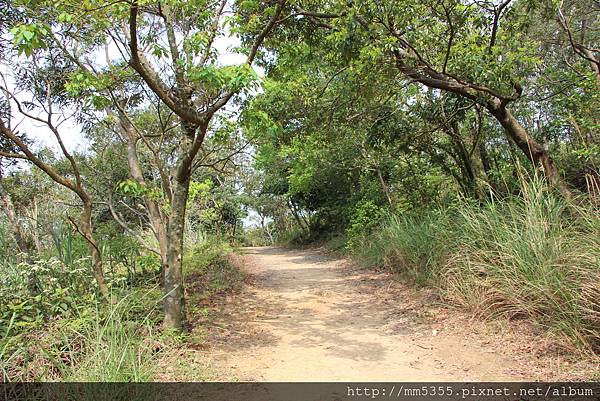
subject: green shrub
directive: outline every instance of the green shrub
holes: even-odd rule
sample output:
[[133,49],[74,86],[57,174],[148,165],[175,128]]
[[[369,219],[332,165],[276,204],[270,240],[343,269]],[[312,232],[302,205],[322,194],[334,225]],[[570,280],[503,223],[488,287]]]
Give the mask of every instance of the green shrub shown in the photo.
[[249,246],[256,247],[272,245],[271,239],[265,229],[258,227],[253,227],[248,229],[244,231],[243,242],[244,246]]
[[159,317],[158,309],[160,297],[158,289],[132,291],[115,304],[98,301],[91,307],[78,309],[78,315],[49,321],[44,330],[33,330],[6,338],[0,343],[0,372],[4,381],[26,380],[45,381],[146,381],[151,379],[154,370],[156,355],[163,347],[154,328]]
[[207,297],[213,294],[229,290],[237,286],[243,278],[243,274],[239,269],[232,261],[231,256],[235,250],[231,244],[222,238],[218,237],[208,236],[206,240],[197,244],[184,256],[184,273],[186,277],[186,281],[190,283],[187,289],[190,293],[193,293],[202,297]]
[[349,227],[346,230],[346,235],[348,239],[347,243],[348,249],[352,250],[357,247],[361,246],[363,237],[370,234],[381,222],[385,214],[385,209],[379,206],[372,201],[368,200],[366,201],[358,202],[352,214]]
[[87,259],[79,259],[67,265],[56,259],[38,260],[29,263],[25,262],[17,264],[11,263],[6,263],[0,266],[0,322],[0,332],[7,336],[41,326],[47,319],[60,316],[67,317],[77,313],[79,308],[94,302],[96,297],[95,282],[90,272],[89,264]]
[[282,246],[296,246],[305,244],[309,241],[309,237],[306,231],[296,225],[295,225],[290,229],[282,232],[278,232],[275,237],[275,244]]
[[423,214],[413,214],[391,215],[386,218],[379,229],[357,241],[362,246],[354,248],[352,255],[365,266],[382,266],[400,275],[404,278],[418,285],[432,284],[436,279],[443,259],[447,251],[445,241],[451,212],[447,210]]
[[120,266],[107,276],[112,293],[111,299],[119,302],[109,303],[98,294],[88,258],[73,259],[66,241],[63,245],[62,261],[56,258],[34,260],[20,263],[5,262],[0,267],[0,360],[0,374],[4,381],[23,380],[76,380],[80,381],[145,380],[149,378],[151,363],[147,361],[152,355],[144,341],[149,341],[153,336],[153,327],[158,327],[161,292],[156,283],[156,272],[133,279],[128,269]]

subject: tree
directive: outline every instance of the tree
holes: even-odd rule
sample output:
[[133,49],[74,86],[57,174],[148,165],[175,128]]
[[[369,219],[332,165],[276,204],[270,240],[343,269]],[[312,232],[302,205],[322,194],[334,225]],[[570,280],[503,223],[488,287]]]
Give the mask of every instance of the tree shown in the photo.
[[[534,165],[542,168],[548,180],[557,186],[565,195],[570,196],[570,192],[563,180],[553,160],[544,146],[532,137],[508,107],[523,96],[522,81],[537,62],[531,52],[537,43],[521,33],[529,23],[527,2],[507,0],[499,4],[491,2],[479,2],[467,5],[452,0],[435,3],[417,1],[406,3],[382,2],[330,3],[327,10],[320,10],[318,4],[297,5],[295,16],[318,22],[317,26],[330,32],[324,41],[359,59],[390,63],[408,79],[434,89],[456,94],[488,111],[504,129],[508,137]],[[441,35],[446,38],[441,41],[436,39]]]
[[575,54],[589,64],[595,76],[598,85],[600,85],[600,48],[596,47],[598,42],[598,31],[600,11],[600,6],[597,1],[581,1],[561,1],[557,8],[558,21],[565,34],[572,49]]
[[27,255],[31,250],[29,244],[26,240],[23,232],[22,223],[17,214],[12,200],[9,194],[4,187],[3,178],[0,171],[0,201],[2,205],[2,209],[8,221],[16,243],[20,253]]
[[31,91],[32,99],[27,104],[29,109],[35,108],[40,114],[35,114],[25,108],[15,92],[4,86],[0,88],[5,95],[7,103],[14,103],[18,110],[19,114],[32,121],[43,124],[54,137],[64,157],[68,160],[70,177],[60,172],[50,164],[44,161],[42,156],[36,153],[24,138],[13,130],[11,122],[14,115],[10,113],[0,120],[0,135],[14,147],[16,151],[8,151],[0,150],[0,156],[12,159],[18,159],[30,162],[49,176],[52,180],[73,192],[82,201],[80,217],[78,222],[70,218],[72,224],[86,241],[92,258],[92,271],[100,291],[105,297],[109,297],[109,290],[104,278],[101,252],[93,232],[92,217],[93,201],[82,178],[80,166],[76,159],[65,146],[59,127],[69,117],[60,112],[54,112],[55,103],[54,94],[56,89],[53,82],[46,76],[33,64],[26,78],[32,78],[28,83],[27,87]]
[[[134,1],[130,3],[114,2],[99,7],[92,1],[62,3],[58,8],[51,2],[36,4],[24,4],[37,22],[24,25],[15,32],[16,40],[25,52],[32,47],[56,46],[81,69],[80,78],[104,92],[107,83],[99,84],[104,76],[115,77],[110,71],[123,71],[123,62],[127,63],[149,88],[177,117],[179,126],[169,179],[172,188],[165,232],[168,238],[164,268],[164,326],[171,328],[181,328],[184,320],[184,297],[182,267],[184,224],[190,183],[196,158],[201,149],[210,130],[213,116],[238,93],[257,79],[251,65],[262,43],[277,23],[283,9],[284,1],[260,3],[256,2],[244,2],[233,4],[234,18],[227,17],[228,1]],[[221,36],[230,35],[223,26],[228,20],[249,45],[245,62],[235,66],[219,66],[214,42]],[[121,52],[115,60],[108,60],[103,75],[100,66],[85,60],[99,47],[97,43],[109,43]],[[108,99],[99,91],[96,96],[97,105],[106,104]],[[17,36],[21,31],[34,32],[40,26],[41,34]],[[52,29],[43,28],[52,24]],[[243,29],[235,28],[236,23]]]
[[[161,101],[179,117],[182,132],[173,179],[171,210],[167,226],[167,235],[170,241],[167,250],[167,263],[165,267],[165,327],[180,328],[184,319],[184,300],[182,268],[183,239],[185,215],[194,161],[203,144],[215,113],[225,106],[233,96],[254,79],[251,65],[262,43],[274,26],[282,11],[284,1],[278,1],[273,8],[260,11],[270,16],[251,44],[245,63],[239,67],[229,68],[216,68],[210,64],[213,43],[219,32],[227,1],[221,1],[209,12],[211,24],[197,26],[194,20],[197,10],[195,6],[180,4],[156,3],[156,8],[146,13],[135,0],[130,8],[128,36],[130,55],[129,63]],[[158,15],[165,30],[175,86],[171,89],[149,61],[139,45],[139,22],[146,16],[152,19]],[[182,45],[177,44],[176,25],[185,35]],[[193,38],[200,38],[204,37],[204,46],[194,48]],[[191,32],[192,26],[198,30]],[[179,9],[172,6],[184,6]]]

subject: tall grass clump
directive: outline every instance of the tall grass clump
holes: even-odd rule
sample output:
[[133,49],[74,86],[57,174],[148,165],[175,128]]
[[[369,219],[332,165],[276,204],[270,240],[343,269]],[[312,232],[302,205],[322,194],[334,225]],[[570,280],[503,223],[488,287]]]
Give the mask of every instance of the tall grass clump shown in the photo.
[[568,200],[548,188],[542,179],[523,180],[520,194],[500,200],[494,199],[482,204],[463,201],[453,207],[414,216],[392,216],[353,253],[367,264],[384,266],[419,284],[425,284],[438,288],[442,296],[451,303],[466,308],[483,317],[526,318],[537,323],[550,333],[569,339],[567,343],[592,352],[600,351],[600,221],[598,208],[586,199]]
[[447,249],[444,242],[447,234],[450,213],[446,210],[438,210],[430,213],[390,215],[384,219],[379,229],[355,242],[361,245],[350,248],[351,254],[362,264],[368,266],[381,266],[398,274],[403,278],[420,286],[430,284],[436,280]]
[[73,360],[57,364],[63,371],[63,380],[93,382],[105,381],[116,382],[137,382],[150,381],[155,371],[155,364],[156,352],[162,348],[157,340],[158,336],[155,323],[151,317],[157,308],[145,308],[143,300],[149,296],[139,291],[134,291],[115,304],[105,305],[103,309],[97,309],[90,322],[80,330],[74,330],[82,345],[82,349],[74,353]]
[[463,208],[457,217],[459,223],[452,239],[454,250],[443,267],[442,289],[448,298],[485,316],[500,315],[529,318],[544,326],[551,332],[571,338],[576,344],[591,349],[599,347],[600,327],[597,315],[600,310],[599,300],[593,294],[600,295],[600,233],[597,222],[598,216],[592,208],[574,205],[548,189],[542,181],[534,180],[522,183],[522,194],[499,202],[491,202],[480,208]]

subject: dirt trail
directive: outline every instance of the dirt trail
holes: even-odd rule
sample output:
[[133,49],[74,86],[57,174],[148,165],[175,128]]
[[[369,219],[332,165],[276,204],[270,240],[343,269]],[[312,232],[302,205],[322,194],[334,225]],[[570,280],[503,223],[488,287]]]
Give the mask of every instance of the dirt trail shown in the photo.
[[212,365],[224,380],[305,381],[383,381],[544,380],[564,378],[565,363],[559,358],[544,359],[527,338],[516,341],[509,333],[495,334],[494,329],[433,303],[433,298],[390,279],[388,274],[354,268],[344,260],[332,260],[314,251],[295,251],[267,247],[246,249],[251,261],[249,268],[252,280],[241,293],[224,300],[214,313],[218,317],[210,323],[209,340]]

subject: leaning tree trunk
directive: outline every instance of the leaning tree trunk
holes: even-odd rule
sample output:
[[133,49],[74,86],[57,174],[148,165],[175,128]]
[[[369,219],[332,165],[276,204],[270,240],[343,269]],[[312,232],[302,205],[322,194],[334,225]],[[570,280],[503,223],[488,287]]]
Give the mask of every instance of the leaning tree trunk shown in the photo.
[[42,243],[40,237],[38,225],[39,218],[39,214],[37,198],[33,196],[32,204],[31,215],[30,219],[32,223],[31,233],[33,242],[36,250],[38,253],[42,253]]
[[75,177],[74,181],[59,173],[52,167],[45,163],[31,151],[27,144],[0,120],[0,134],[9,140],[21,150],[22,154],[10,154],[9,157],[15,157],[21,159],[27,159],[35,165],[46,174],[55,182],[67,188],[76,194],[81,200],[83,205],[83,209],[80,216],[79,224],[71,220],[72,223],[87,242],[92,258],[92,272],[97,282],[100,291],[104,296],[108,298],[108,288],[104,279],[101,254],[93,235],[92,222],[92,208],[93,206],[91,198],[83,187],[79,168],[74,157],[69,154],[64,147],[61,139],[56,127],[51,124],[49,114],[48,127],[55,133],[64,155],[69,161],[72,168],[71,172]]
[[[161,283],[164,283],[164,266],[168,265],[167,257],[168,239],[165,226],[164,216],[160,209],[160,205],[146,195],[144,199],[149,218],[155,237],[158,242],[161,261]],[[119,116],[123,131],[126,137],[127,149],[127,154],[128,164],[132,178],[141,185],[146,187],[146,183],[143,174],[137,151],[137,137],[134,128],[128,120],[124,113],[120,110]]]
[[552,159],[544,147],[531,137],[510,111],[505,108],[499,101],[488,105],[487,107],[490,113],[495,117],[505,130],[508,136],[525,155],[531,161],[534,166],[541,166],[545,176],[551,184],[555,186],[567,197],[573,196],[562,179],[562,178]]
[[[562,179],[548,152],[531,136],[506,107],[508,103],[517,99],[521,94],[522,88],[515,86],[516,95],[506,96],[496,93],[491,89],[458,80],[444,72],[438,72],[429,65],[413,57],[404,49],[397,49],[393,51],[397,68],[409,78],[426,86],[454,93],[484,106],[504,128],[508,136],[535,166],[541,166],[548,181],[562,192],[565,197],[570,198],[572,194]],[[412,60],[417,65],[410,65],[405,62],[407,58]]]
[[462,176],[461,182],[466,195],[475,197],[477,199],[481,199],[481,195],[479,189],[471,155],[467,150],[461,138],[461,133],[457,123],[454,121],[447,125],[444,130],[450,141],[451,145],[451,152],[448,152],[452,159],[454,160],[460,171]]
[[28,254],[30,253],[30,249],[29,245],[25,239],[22,232],[21,225],[16,214],[13,203],[8,194],[0,183],[0,199],[2,202],[2,207],[10,224],[13,235],[18,248],[20,253]]

